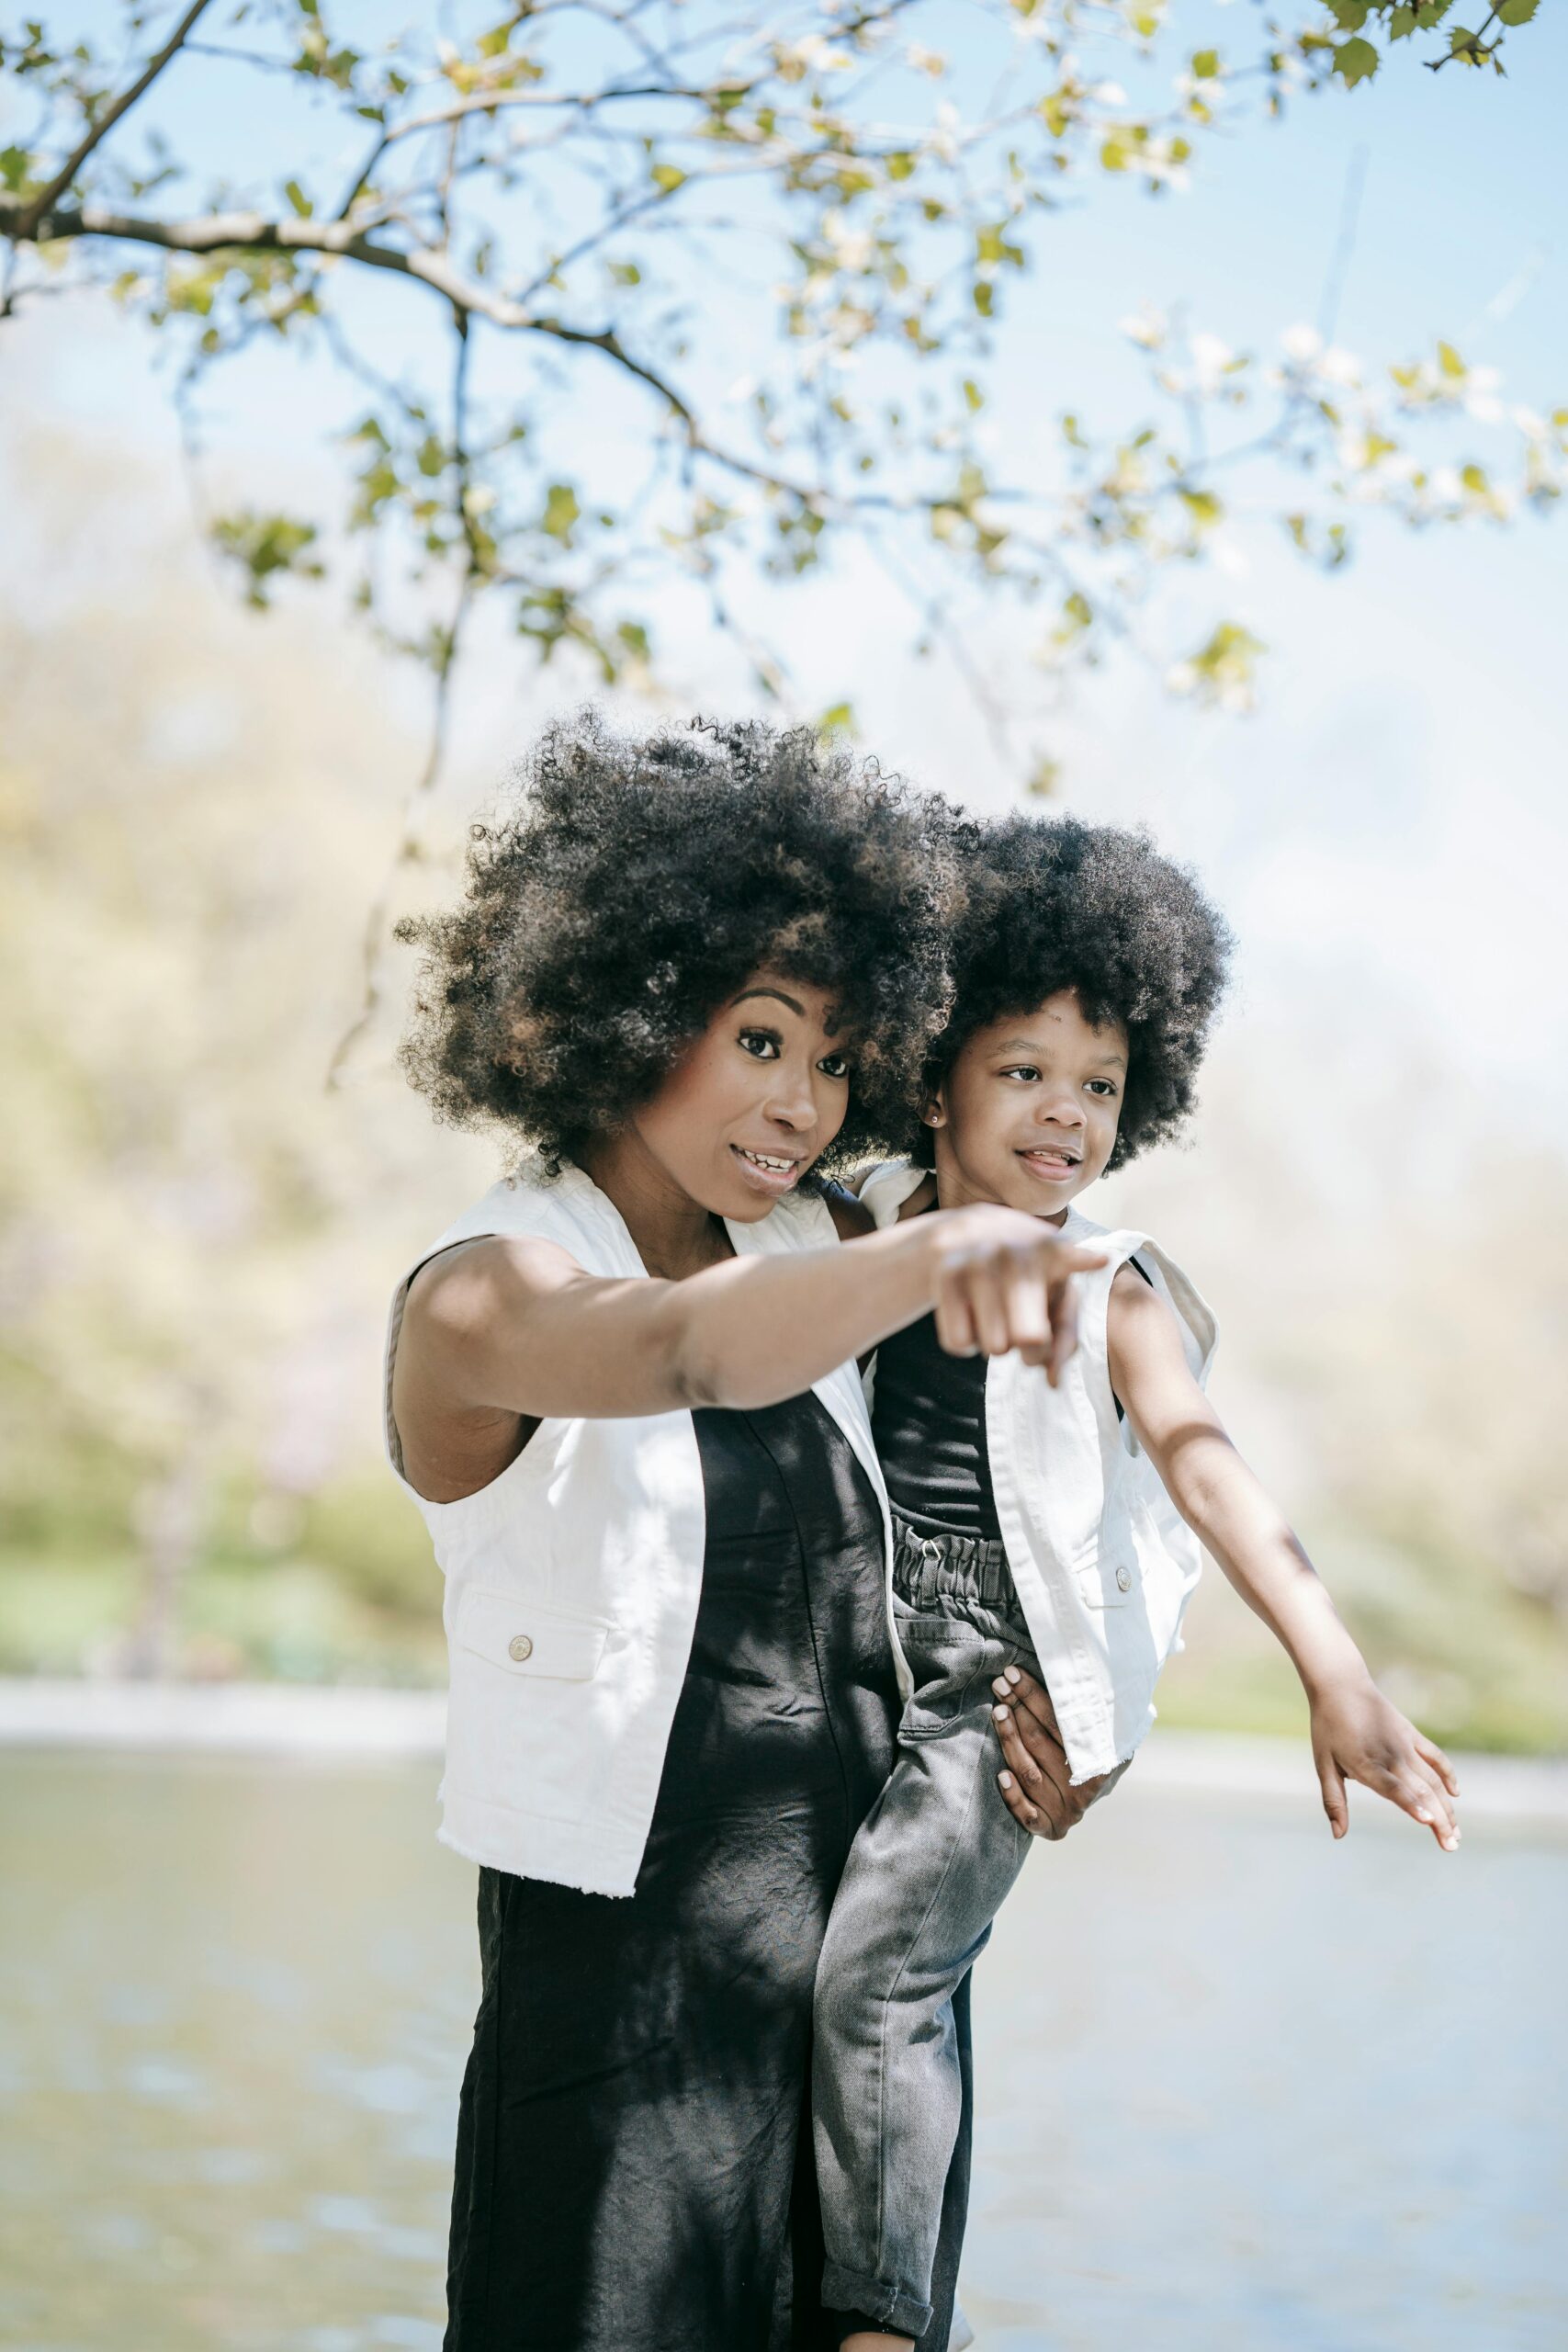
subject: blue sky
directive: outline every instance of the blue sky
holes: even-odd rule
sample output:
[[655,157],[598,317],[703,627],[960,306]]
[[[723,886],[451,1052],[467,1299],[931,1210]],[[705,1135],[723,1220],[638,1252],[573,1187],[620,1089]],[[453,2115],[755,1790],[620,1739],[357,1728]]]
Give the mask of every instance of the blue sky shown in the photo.
[[[1065,763],[1062,804],[1091,816],[1149,821],[1170,848],[1198,862],[1231,910],[1241,940],[1240,987],[1225,1049],[1240,1059],[1274,1051],[1298,1070],[1303,1107],[1327,1069],[1377,1094],[1380,1069],[1427,1071],[1505,1105],[1509,1132],[1568,1143],[1568,1003],[1557,943],[1564,858],[1562,666],[1568,515],[1555,523],[1409,537],[1373,520],[1348,572],[1318,579],[1246,524],[1234,532],[1227,576],[1182,589],[1171,623],[1190,632],[1221,606],[1246,619],[1269,646],[1262,708],[1247,719],[1208,717],[1168,702],[1145,673],[1116,662],[1057,706],[1029,660],[1029,630],[1003,621],[985,647],[987,670]],[[1152,203],[1124,186],[1084,181],[1081,202],[1052,221],[1006,329],[997,424],[1003,445],[1069,403],[1111,423],[1140,413],[1140,378],[1116,322],[1143,300],[1190,306],[1194,320],[1240,347],[1270,349],[1282,328],[1317,314],[1354,152],[1367,149],[1364,191],[1337,336],[1370,361],[1410,356],[1443,332],[1538,408],[1568,403],[1568,196],[1557,159],[1568,13],[1547,0],[1541,21],[1514,37],[1510,78],[1422,72],[1407,53],[1372,86],[1297,104],[1283,125],[1250,127],[1202,146],[1190,193]],[[867,746],[925,781],[992,807],[1011,798],[953,673],[911,656],[912,626],[879,578],[856,565],[759,606],[790,650],[806,710],[852,695]],[[8,339],[16,358],[11,423],[48,413],[100,440],[123,439],[170,473],[171,528],[178,526],[172,424],[142,342],[89,301],[48,307]],[[333,459],[321,438],[321,386],[283,356],[226,377],[208,405],[224,466],[298,504],[323,497]],[[483,791],[544,716],[582,691],[580,678],[535,672],[509,638],[496,637],[470,679],[455,775],[457,797]],[[672,598],[668,612],[676,702],[733,709],[750,698],[736,656]],[[243,84],[193,80],[171,96],[171,114],[242,172],[266,156]],[[1179,41],[1243,52],[1258,36],[1253,10],[1176,2]],[[612,461],[634,418],[618,386],[587,389],[580,422]],[[395,340],[432,322],[417,293],[376,289],[380,331]],[[738,372],[767,356],[736,350]]]

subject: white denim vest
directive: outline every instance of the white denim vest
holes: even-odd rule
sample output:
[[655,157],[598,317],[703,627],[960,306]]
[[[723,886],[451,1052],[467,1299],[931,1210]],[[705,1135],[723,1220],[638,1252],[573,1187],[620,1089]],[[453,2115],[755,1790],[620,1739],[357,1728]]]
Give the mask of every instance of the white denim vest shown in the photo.
[[[641,1418],[546,1419],[516,1459],[481,1491],[453,1503],[431,1503],[406,1483],[391,1408],[391,1374],[408,1285],[421,1263],[457,1241],[491,1235],[547,1238],[597,1276],[647,1276],[621,1215],[584,1172],[569,1164],[554,1181],[529,1170],[497,1185],[417,1257],[393,1296],[386,1354],[386,1441],[393,1469],[424,1517],[445,1579],[450,1679],[441,1840],[478,1863],[604,1894],[631,1894],[651,1823],[671,1725],[684,1677],[700,1597],[705,1532],[703,1478],[692,1415],[682,1409]],[[893,1629],[886,1498],[860,1380],[852,1361],[814,1385],[870,1479],[882,1507],[889,1630],[901,1690],[909,1675]],[[778,1202],[760,1222],[728,1226],[737,1255],[838,1245],[826,1204],[809,1196]]]
[[[1144,1233],[1108,1231],[1069,1207],[1062,1238],[1105,1252],[1106,1267],[1078,1277],[1079,1344],[1056,1389],[1015,1354],[989,1362],[986,1387],[987,1435],[997,1519],[1023,1614],[1051,1693],[1075,1782],[1105,1773],[1132,1755],[1155,1718],[1153,1694],[1159,1673],[1179,1641],[1180,1622],[1201,1567],[1201,1547],[1168,1497],[1156,1468],[1116,1408],[1108,1363],[1107,1313],[1114,1275],[1133,1255],[1176,1315],[1190,1365],[1201,1385],[1206,1384],[1217,1337],[1213,1316],[1187,1277]],[[888,1226],[928,1173],[904,1159],[877,1167],[861,1186],[861,1196],[879,1227]]]

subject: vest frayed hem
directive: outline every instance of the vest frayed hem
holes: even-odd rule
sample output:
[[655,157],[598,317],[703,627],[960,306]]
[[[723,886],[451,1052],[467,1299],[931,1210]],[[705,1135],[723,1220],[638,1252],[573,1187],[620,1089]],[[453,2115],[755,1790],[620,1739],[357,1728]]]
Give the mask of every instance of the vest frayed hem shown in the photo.
[[541,1819],[488,1801],[467,1801],[455,1814],[451,1807],[436,1832],[438,1841],[470,1862],[517,1877],[555,1883],[582,1894],[623,1900],[634,1895],[643,1841],[609,1846],[586,1835],[581,1825]]

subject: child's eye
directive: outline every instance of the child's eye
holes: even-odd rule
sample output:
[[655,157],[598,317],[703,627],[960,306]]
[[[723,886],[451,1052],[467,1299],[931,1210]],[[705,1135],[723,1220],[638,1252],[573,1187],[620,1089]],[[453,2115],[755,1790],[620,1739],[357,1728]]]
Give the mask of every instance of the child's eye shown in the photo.
[[781,1040],[776,1033],[762,1029],[747,1027],[739,1034],[739,1042],[742,1050],[759,1060],[778,1059],[781,1050]]
[[1100,1079],[1087,1081],[1090,1091],[1097,1092],[1104,1099],[1113,1099],[1117,1091],[1115,1082]]
[[1011,1066],[1001,1072],[1004,1077],[1014,1078],[1032,1082],[1037,1080],[1041,1074],[1037,1066]]
[[846,1057],[836,1054],[822,1057],[817,1066],[829,1077],[837,1080],[847,1080],[850,1075],[850,1067]]

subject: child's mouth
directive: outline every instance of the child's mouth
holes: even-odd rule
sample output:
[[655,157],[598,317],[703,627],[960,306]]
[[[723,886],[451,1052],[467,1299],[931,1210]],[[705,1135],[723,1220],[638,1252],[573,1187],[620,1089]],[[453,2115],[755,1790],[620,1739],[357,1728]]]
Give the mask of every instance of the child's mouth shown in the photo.
[[1072,1180],[1077,1176],[1080,1164],[1077,1159],[1065,1152],[1035,1148],[1021,1150],[1017,1155],[1032,1173],[1050,1182],[1060,1182]]

